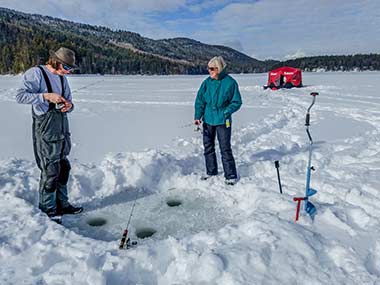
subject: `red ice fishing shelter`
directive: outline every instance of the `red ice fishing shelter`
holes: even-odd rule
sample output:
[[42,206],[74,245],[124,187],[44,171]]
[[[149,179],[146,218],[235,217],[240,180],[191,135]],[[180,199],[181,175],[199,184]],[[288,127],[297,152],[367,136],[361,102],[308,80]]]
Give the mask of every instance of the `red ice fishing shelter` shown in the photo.
[[273,70],[268,73],[268,81],[267,85],[263,88],[267,88],[276,89],[283,88],[302,87],[302,74],[300,69],[285,66]]

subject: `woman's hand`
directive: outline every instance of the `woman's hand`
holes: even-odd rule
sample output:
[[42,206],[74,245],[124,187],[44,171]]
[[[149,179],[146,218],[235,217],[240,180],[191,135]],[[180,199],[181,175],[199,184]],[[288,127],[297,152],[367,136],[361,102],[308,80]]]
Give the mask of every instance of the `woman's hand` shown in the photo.
[[201,120],[196,120],[195,119],[194,124],[198,126],[201,125]]

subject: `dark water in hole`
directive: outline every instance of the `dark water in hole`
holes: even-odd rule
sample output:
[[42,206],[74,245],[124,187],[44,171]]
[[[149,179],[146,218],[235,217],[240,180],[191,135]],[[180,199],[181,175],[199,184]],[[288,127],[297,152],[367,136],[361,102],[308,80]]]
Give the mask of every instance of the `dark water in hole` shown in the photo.
[[95,217],[97,218],[91,218],[87,220],[87,224],[93,227],[99,227],[105,225],[107,222],[107,220],[103,218]]
[[169,199],[171,200],[167,200],[167,202],[166,202],[169,207],[177,207],[181,205],[183,203],[179,200],[175,199]]
[[136,236],[141,239],[147,238],[153,236],[156,232],[156,230],[149,228],[144,228],[142,229],[136,230]]

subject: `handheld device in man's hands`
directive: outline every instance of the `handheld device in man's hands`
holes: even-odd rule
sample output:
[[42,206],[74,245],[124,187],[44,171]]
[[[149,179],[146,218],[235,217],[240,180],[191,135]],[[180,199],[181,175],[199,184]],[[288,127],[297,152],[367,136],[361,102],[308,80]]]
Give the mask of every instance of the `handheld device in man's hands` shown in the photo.
[[55,106],[56,109],[58,110],[62,109],[65,105],[65,103],[59,102],[61,103],[56,103]]

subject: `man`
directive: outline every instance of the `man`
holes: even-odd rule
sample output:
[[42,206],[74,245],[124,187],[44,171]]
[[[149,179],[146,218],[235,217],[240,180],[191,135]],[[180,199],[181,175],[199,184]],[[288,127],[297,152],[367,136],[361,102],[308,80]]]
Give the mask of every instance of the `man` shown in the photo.
[[226,72],[226,64],[224,60],[221,56],[216,56],[209,61],[208,65],[208,69],[210,76],[204,80],[197,94],[195,102],[195,107],[194,122],[198,127],[203,119],[203,136],[204,152],[206,167],[206,175],[201,177],[202,181],[218,174],[217,160],[215,152],[215,139],[217,135],[221,152],[225,181],[226,185],[234,185],[238,179],[236,167],[231,147],[231,134],[232,114],[238,110],[242,104],[241,96],[237,82]]
[[43,66],[37,66],[27,70],[23,76],[22,86],[17,92],[16,99],[18,103],[27,104],[32,104],[33,128],[32,127],[34,155],[41,173],[39,191],[39,208],[44,212],[53,220],[60,223],[62,214],[76,214],[82,212],[83,208],[72,206],[68,201],[67,184],[71,167],[67,156],[70,154],[71,144],[67,113],[73,111],[72,97],[69,85],[65,75],[69,74],[76,68],[75,61],[75,53],[69,49],[62,47],[55,52],[50,51],[50,56],[48,62]]

